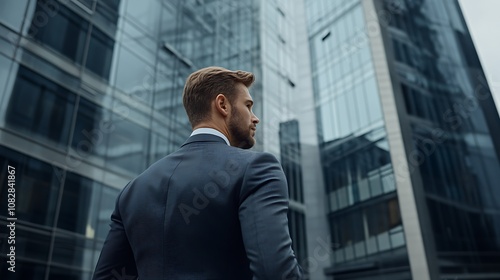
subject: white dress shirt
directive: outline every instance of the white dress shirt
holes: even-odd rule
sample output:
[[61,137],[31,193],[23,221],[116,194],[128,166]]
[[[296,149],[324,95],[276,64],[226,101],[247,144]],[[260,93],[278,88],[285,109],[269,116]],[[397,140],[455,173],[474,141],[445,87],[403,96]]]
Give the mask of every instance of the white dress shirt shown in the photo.
[[196,128],[191,134],[191,136],[199,134],[209,134],[214,135],[220,137],[230,146],[230,143],[227,137],[219,131],[212,128]]

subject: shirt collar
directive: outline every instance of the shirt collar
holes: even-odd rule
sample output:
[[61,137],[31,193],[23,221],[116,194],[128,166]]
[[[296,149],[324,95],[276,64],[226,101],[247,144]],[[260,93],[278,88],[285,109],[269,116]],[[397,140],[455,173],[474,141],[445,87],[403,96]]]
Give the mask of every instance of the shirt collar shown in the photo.
[[226,142],[229,147],[230,145],[230,143],[226,136],[219,131],[212,128],[197,128],[191,133],[191,137],[192,136],[200,134],[209,134],[214,135],[220,137]]

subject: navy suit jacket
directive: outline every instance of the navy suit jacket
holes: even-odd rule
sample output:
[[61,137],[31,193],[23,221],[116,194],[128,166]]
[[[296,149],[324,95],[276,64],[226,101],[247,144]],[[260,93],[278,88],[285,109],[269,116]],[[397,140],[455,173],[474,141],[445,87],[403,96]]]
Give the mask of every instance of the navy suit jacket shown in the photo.
[[228,146],[223,139],[215,135],[199,134],[190,137],[179,150],[161,159],[128,184],[119,195],[111,220],[111,227],[96,267],[93,280],[128,279],[153,280],[160,279],[229,279],[233,280],[250,279],[302,279],[302,273],[291,247],[287,218],[288,204],[288,193],[286,179],[279,163],[273,155]]

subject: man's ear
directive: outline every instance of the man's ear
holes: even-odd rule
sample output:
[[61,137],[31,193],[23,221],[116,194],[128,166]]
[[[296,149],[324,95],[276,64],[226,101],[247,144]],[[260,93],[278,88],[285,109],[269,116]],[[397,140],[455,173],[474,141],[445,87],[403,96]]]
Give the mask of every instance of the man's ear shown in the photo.
[[229,116],[230,108],[229,100],[222,94],[218,94],[215,99],[215,105],[217,112],[218,112],[225,117]]

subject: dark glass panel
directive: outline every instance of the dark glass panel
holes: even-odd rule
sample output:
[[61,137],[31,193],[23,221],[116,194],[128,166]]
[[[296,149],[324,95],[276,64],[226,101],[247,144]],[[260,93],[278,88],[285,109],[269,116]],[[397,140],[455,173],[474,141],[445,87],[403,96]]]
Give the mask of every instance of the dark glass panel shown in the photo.
[[106,80],[110,79],[109,78],[111,66],[113,55],[114,44],[114,40],[98,29],[94,27],[91,35],[87,57],[86,67],[90,70]]
[[299,130],[298,121],[292,119],[291,121],[280,123],[279,137],[280,141],[280,147],[281,163],[288,182],[289,192],[290,198],[297,201],[303,202],[303,199],[301,195],[303,187],[301,177],[302,172],[301,159],[301,151],[299,137]]
[[58,223],[59,228],[67,230],[87,236],[94,236],[96,225],[96,212],[98,205],[98,201],[101,190],[101,185],[87,178],[68,172],[66,178],[64,185],[61,204],[59,212]]
[[91,273],[73,269],[71,269],[63,267],[51,266],[50,269],[49,278],[47,279],[56,280],[86,280],[90,279],[91,275]]
[[[50,0],[38,0],[35,13],[30,27],[29,34],[42,43],[47,45],[54,49],[78,64],[81,64],[84,52],[87,32],[89,24],[81,17],[62,5],[57,5],[58,9],[49,15],[44,7],[53,5]],[[43,20],[39,17],[44,17],[43,22],[37,22]]]
[[6,118],[6,126],[28,135],[36,135],[52,141],[64,147],[68,143],[69,133],[72,121],[74,111],[75,95],[68,90],[50,81],[38,74],[24,67],[20,67],[11,97],[8,103]]
[[367,217],[368,227],[368,232],[370,236],[375,236],[389,230],[388,223],[388,213],[387,209],[386,202],[377,204],[367,208],[365,212]]
[[12,60],[0,54],[0,93],[1,91],[0,98],[0,102],[6,94],[6,92],[5,88],[7,84],[7,80],[11,71]]
[[[16,179],[15,183],[16,195],[16,217],[21,221],[35,223],[40,225],[49,226],[53,225],[60,185],[63,175],[63,171],[58,168],[29,157],[25,156],[10,149],[0,146],[0,180],[5,183],[0,186],[0,196],[3,201],[7,201],[7,183],[8,179],[7,166],[9,165],[15,168],[15,173]],[[7,206],[0,211],[0,215],[6,215]]]
[[361,241],[365,239],[364,232],[364,227],[363,222],[362,211],[358,210],[356,211],[355,211],[351,214],[352,218],[353,234],[353,243],[356,243]]
[[400,214],[399,205],[397,199],[392,199],[388,201],[389,228],[391,229],[400,225],[401,225],[401,218]]
[[[17,264],[19,260],[28,259],[43,263],[48,261],[51,239],[51,233],[45,230],[41,231],[38,230],[34,231],[23,226],[20,226],[20,220],[18,220],[16,224],[15,234],[15,244],[8,244],[8,242],[0,242],[0,249],[7,254],[10,252],[10,246],[15,246],[16,268],[17,271]],[[5,228],[7,226],[2,222],[1,226]],[[0,236],[3,240],[4,236],[3,231]],[[3,253],[1,257],[6,257]]]
[[76,151],[78,155],[83,156],[89,154],[101,157],[104,159],[106,149],[106,145],[109,135],[112,131],[111,112],[94,103],[91,102],[84,98],[80,98],[74,132],[71,146]]
[[80,269],[85,269],[89,270],[92,269],[93,259],[95,251],[94,248],[94,240],[73,236],[75,235],[57,233],[55,238],[53,251],[52,256],[52,263],[59,265],[66,265]]
[[9,266],[6,259],[4,254],[0,255],[0,279],[19,280],[25,280],[29,279],[32,280],[45,280],[46,265],[44,264],[35,263],[28,261],[16,259],[16,264],[15,268],[16,272],[12,272],[7,269]]
[[110,23],[111,25],[116,26],[119,16],[119,8],[121,1],[122,0],[108,0],[104,1],[97,1],[96,12],[103,17],[106,21]]
[[350,215],[346,215],[346,216],[339,217],[339,222],[340,242],[341,246],[345,246],[352,245],[353,241],[353,229],[351,221],[351,217]]

